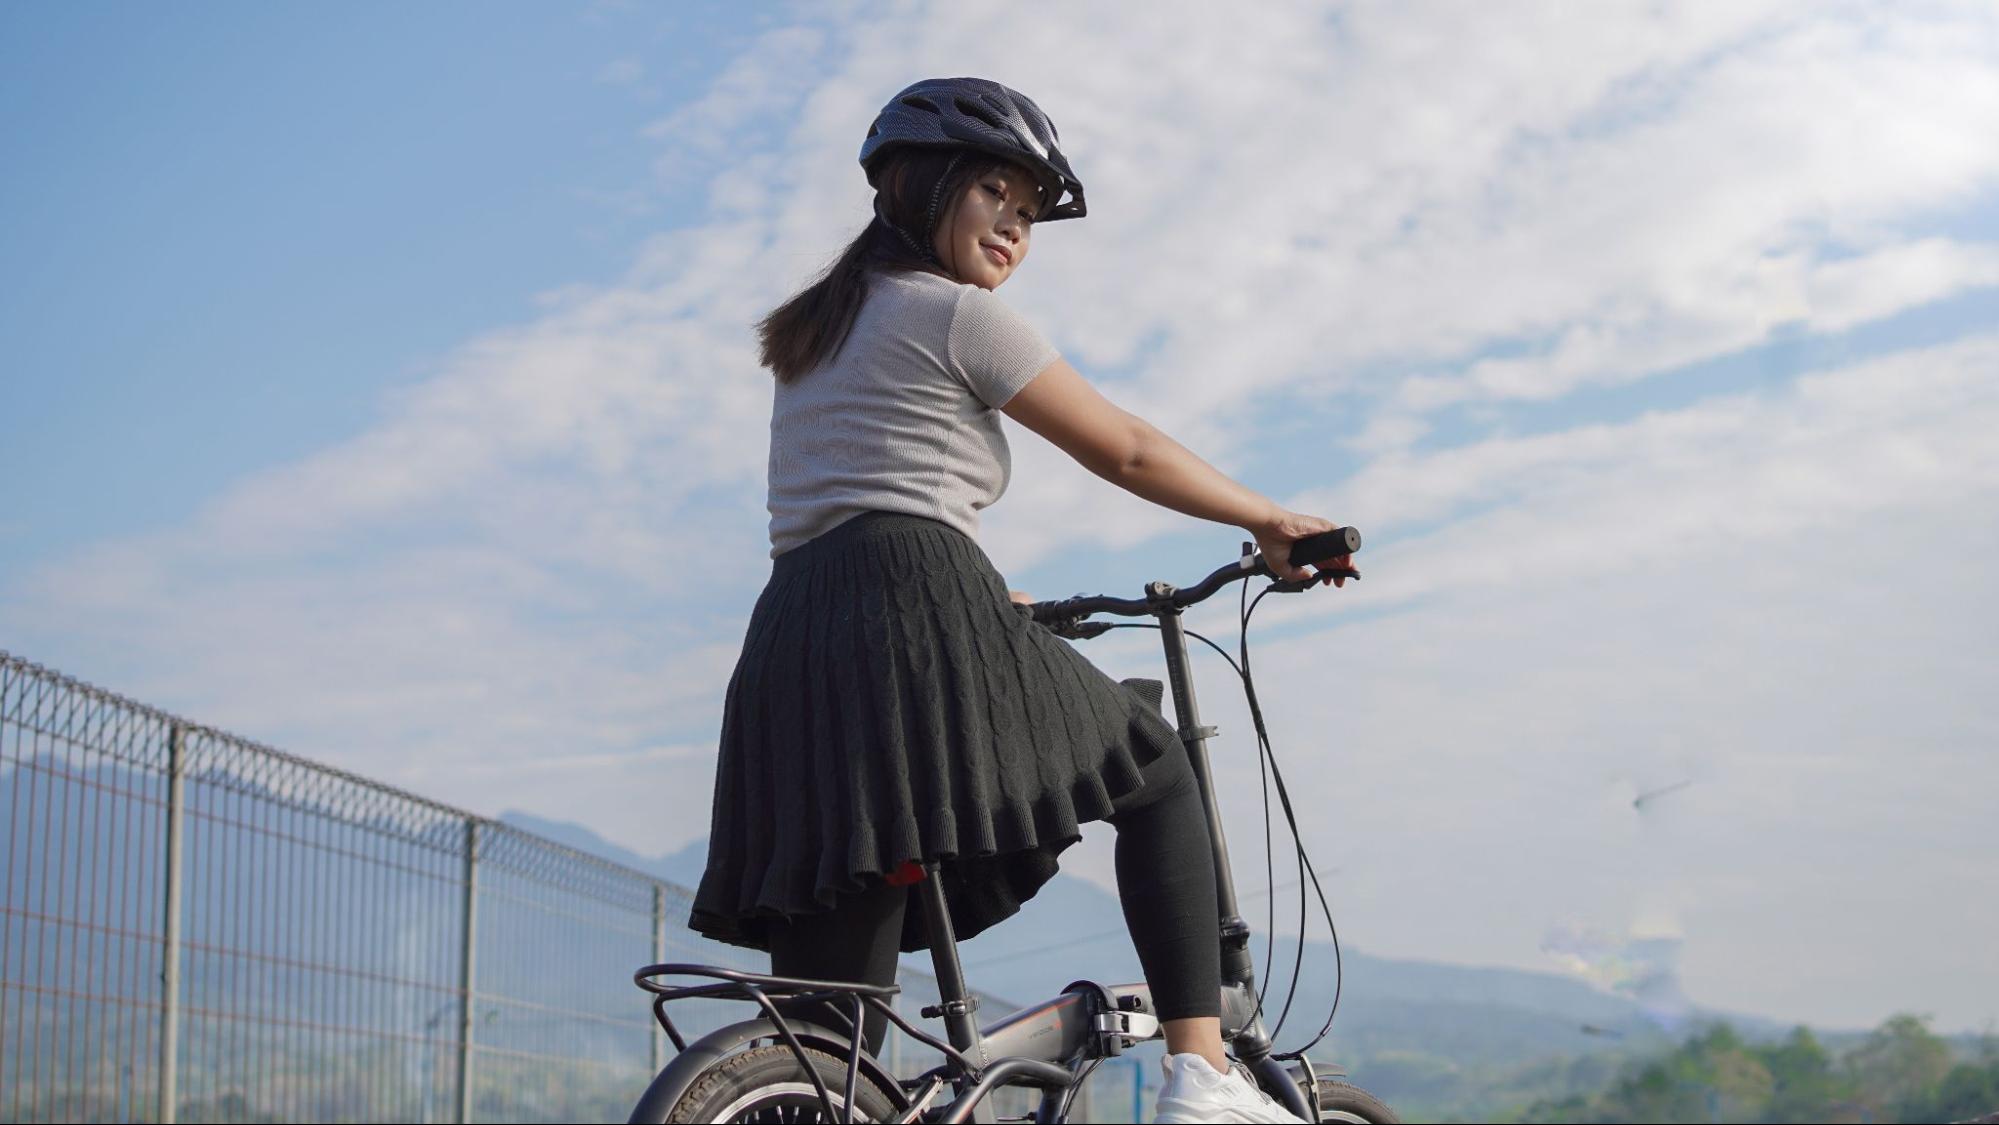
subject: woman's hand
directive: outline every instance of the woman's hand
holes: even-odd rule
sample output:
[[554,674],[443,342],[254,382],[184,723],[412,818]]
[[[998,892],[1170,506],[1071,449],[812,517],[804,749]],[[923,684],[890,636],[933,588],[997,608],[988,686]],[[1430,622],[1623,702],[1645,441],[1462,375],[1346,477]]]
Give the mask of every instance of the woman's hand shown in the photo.
[[1009,596],[1011,601],[1016,604],[1026,605],[1031,604],[1037,600],[1035,598],[1023,591],[1015,590],[1009,590]]
[[[1336,530],[1339,525],[1321,518],[1277,508],[1262,522],[1246,528],[1255,538],[1263,557],[1271,572],[1281,579],[1305,580],[1315,578],[1315,572],[1290,564],[1291,545],[1303,537],[1322,532]],[[1312,564],[1321,572],[1350,569],[1351,555],[1341,555]],[[1343,587],[1345,578],[1332,578],[1333,585]]]

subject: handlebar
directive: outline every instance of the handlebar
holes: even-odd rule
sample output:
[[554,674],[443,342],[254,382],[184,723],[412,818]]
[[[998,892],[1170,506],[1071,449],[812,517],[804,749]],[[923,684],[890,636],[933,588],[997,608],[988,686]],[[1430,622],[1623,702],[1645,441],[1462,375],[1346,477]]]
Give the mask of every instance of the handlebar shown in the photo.
[[[1084,623],[1082,619],[1098,613],[1126,616],[1145,616],[1185,608],[1205,600],[1228,584],[1253,577],[1273,574],[1260,553],[1247,545],[1240,560],[1220,568],[1192,587],[1178,588],[1164,582],[1148,583],[1145,598],[1129,599],[1098,595],[1085,595],[1059,600],[1033,603],[1027,607],[1033,619],[1061,635],[1079,638],[1095,636],[1112,627],[1104,623]],[[1361,535],[1354,527],[1345,527],[1304,537],[1292,543],[1291,562],[1302,567],[1355,552],[1361,547]],[[1297,592],[1333,577],[1359,579],[1357,570],[1324,571],[1307,580],[1278,580],[1272,586],[1280,592]]]

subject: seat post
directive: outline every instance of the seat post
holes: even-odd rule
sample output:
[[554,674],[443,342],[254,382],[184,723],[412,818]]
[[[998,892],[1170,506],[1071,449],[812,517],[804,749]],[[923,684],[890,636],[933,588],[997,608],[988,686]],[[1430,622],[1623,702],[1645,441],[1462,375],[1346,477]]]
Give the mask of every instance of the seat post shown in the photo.
[[977,1009],[977,998],[971,995],[966,985],[940,877],[935,864],[923,864],[924,876],[915,886],[929,941],[933,964],[940,994],[940,1003],[936,1008],[923,1011],[926,1018],[941,1015],[947,1031],[948,1040],[954,1048],[967,1053],[982,1066],[985,1062],[982,1040],[973,1012]]

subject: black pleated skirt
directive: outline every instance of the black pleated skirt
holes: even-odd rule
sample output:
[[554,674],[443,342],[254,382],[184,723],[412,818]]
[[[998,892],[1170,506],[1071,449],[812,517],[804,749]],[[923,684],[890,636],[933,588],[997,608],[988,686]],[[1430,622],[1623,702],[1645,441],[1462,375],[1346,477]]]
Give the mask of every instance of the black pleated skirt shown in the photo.
[[[1114,680],[1010,603],[1005,582],[973,539],[939,522],[910,515],[869,512],[779,556],[753,612],[725,701],[708,859],[691,914],[691,928],[726,943],[767,950],[772,919],[824,911],[910,860],[939,861],[957,937],[968,938],[1016,912],[1056,871],[1058,853],[1081,838],[1079,824],[1109,816],[1113,800],[1141,786],[1140,767],[1177,748],[1177,737],[1151,702]],[[910,910],[900,944],[905,952],[925,947],[920,911]]]

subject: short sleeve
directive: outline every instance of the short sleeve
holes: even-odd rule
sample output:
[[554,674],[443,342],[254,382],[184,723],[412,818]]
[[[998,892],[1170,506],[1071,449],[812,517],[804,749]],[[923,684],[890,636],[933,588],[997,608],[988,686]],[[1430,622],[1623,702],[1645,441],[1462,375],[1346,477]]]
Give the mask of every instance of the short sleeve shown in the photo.
[[946,356],[950,371],[990,408],[1002,407],[1061,354],[1031,323],[990,292],[976,286],[964,285],[957,299],[948,331]]

